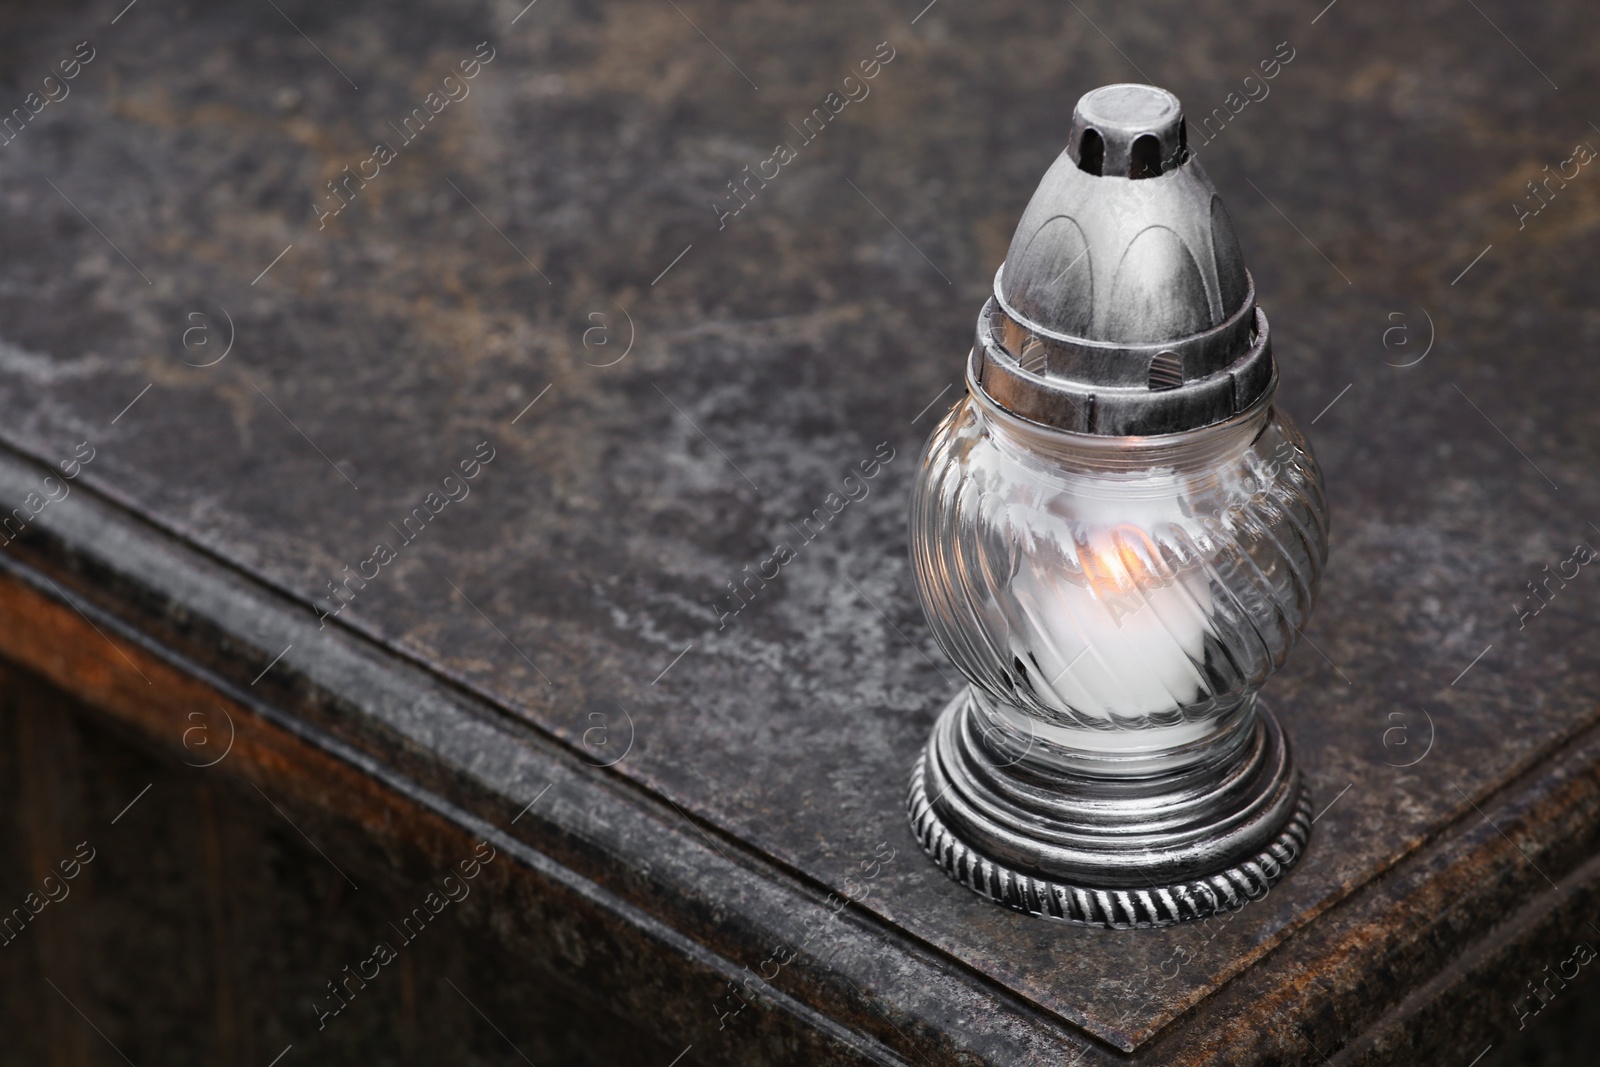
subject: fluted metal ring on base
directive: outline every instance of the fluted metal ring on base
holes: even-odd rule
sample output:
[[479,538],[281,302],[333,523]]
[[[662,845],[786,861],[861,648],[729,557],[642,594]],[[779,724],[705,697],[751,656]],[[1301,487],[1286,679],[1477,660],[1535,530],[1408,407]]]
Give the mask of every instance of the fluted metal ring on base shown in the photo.
[[[1075,825],[1055,812],[1017,804],[1025,786],[1012,793],[1003,782],[1021,769],[987,766],[983,776],[966,775],[975,757],[962,740],[962,726],[970,708],[958,698],[944,713],[912,775],[907,811],[915,834],[925,851],[954,879],[1001,905],[1056,921],[1112,928],[1160,927],[1234,910],[1264,895],[1304,851],[1311,829],[1311,801],[1288,757],[1287,745],[1269,711],[1259,707],[1253,726],[1254,738],[1225,769],[1208,775],[1224,785],[1209,794],[1229,798],[1225,806],[1194,807],[1191,819],[1173,820],[1174,804],[1154,794],[1168,818],[1115,828],[1104,823]],[[1102,851],[1101,877],[1068,874],[1075,850],[1057,847],[1064,841],[1094,841]],[[1094,784],[1080,781],[1073,808],[1116,806],[1119,785],[1107,782],[1105,796],[1093,798]],[[958,822],[973,836],[986,835],[1010,856],[1002,861],[981,850],[955,831]],[[1196,870],[1194,845],[1232,840],[1234,847],[1213,849],[1209,868]],[[1163,851],[1155,823],[1162,823],[1183,849]],[[929,761],[966,768],[946,766],[930,776]],[[938,779],[934,796],[929,796],[929,777]],[[1153,796],[1147,792],[1139,800],[1147,810]],[[1192,774],[1183,783],[1196,796]]]

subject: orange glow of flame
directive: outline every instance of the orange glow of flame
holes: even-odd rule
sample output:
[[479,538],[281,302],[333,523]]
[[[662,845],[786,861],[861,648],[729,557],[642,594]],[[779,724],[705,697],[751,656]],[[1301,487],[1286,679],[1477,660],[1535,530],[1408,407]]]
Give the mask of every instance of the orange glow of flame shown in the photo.
[[1164,576],[1152,571],[1145,554],[1154,555],[1148,536],[1144,531],[1131,527],[1119,527],[1103,537],[1094,539],[1100,544],[1085,547],[1080,552],[1080,559],[1085,576],[1094,592],[1102,598],[1122,597],[1141,586],[1148,588],[1165,584]]

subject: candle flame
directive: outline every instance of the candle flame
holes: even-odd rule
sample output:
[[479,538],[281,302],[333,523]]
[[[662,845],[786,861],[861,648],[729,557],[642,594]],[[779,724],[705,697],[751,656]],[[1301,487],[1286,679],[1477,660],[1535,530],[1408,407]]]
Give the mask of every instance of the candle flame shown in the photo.
[[1166,568],[1153,568],[1147,559],[1160,559],[1149,536],[1144,530],[1123,525],[1094,538],[1091,543],[1080,548],[1080,560],[1084,574],[1094,592],[1102,598],[1122,597],[1141,587],[1148,589],[1169,584],[1172,576],[1162,573]]

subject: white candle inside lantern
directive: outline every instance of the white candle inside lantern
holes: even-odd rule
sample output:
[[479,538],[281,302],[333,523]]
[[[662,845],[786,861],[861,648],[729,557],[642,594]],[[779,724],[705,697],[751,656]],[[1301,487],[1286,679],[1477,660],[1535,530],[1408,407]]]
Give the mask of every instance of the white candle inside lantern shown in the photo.
[[1129,721],[1170,712],[1204,698],[1205,641],[1213,602],[1205,572],[1174,545],[1173,533],[1185,527],[1177,478],[1159,471],[1137,481],[1089,478],[1027,517],[1014,512],[1034,539],[1011,582],[1011,593],[1030,633],[1025,640],[1041,677],[1032,681],[1041,700],[1079,718]]

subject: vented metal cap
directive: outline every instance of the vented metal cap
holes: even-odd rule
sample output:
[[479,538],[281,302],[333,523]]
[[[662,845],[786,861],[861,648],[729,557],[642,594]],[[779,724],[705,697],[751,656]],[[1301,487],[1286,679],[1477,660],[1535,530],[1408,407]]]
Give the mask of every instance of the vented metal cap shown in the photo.
[[1152,86],[1122,83],[1093,90],[1078,101],[1069,145],[1048,171],[1023,214],[978,325],[970,376],[996,403],[1025,418],[1060,429],[1103,435],[1148,435],[1179,432],[1220,422],[1254,405],[1277,385],[1265,316],[1260,310],[1228,215],[1200,164],[1188,153],[1182,108],[1174,94]]

